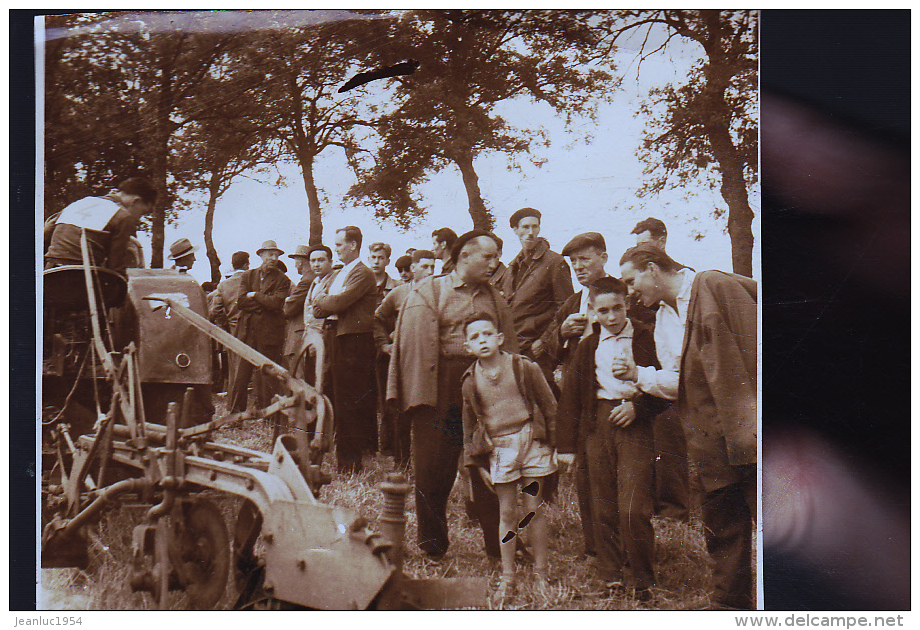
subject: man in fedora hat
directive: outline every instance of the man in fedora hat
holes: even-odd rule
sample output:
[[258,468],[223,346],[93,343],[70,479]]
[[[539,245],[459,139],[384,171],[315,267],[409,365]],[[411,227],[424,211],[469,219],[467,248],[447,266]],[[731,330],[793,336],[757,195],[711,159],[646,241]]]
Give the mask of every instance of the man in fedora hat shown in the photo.
[[134,236],[139,218],[152,210],[158,194],[149,179],[134,177],[121,182],[116,189],[101,197],[86,197],[69,205],[56,215],[49,218],[44,227],[45,257],[45,268],[82,263],[81,242],[80,235],[84,229],[93,264],[107,267],[123,275],[128,264],[130,236]]
[[171,269],[179,271],[181,273],[187,273],[192,267],[196,259],[194,253],[198,248],[192,245],[189,239],[183,237],[174,242],[170,247],[170,254],[167,259],[174,261]]
[[[263,262],[258,268],[242,273],[238,302],[240,313],[236,328],[236,337],[274,362],[281,364],[285,323],[283,309],[284,302],[290,291],[291,280],[285,275],[286,268],[280,258],[284,253],[273,240],[266,240],[256,252]],[[229,397],[231,411],[245,411],[247,404],[247,388],[254,368],[251,364],[237,357],[233,381],[230,388]],[[268,383],[268,379],[258,379],[256,387],[257,403],[260,408],[269,404],[275,388]]]
[[282,355],[283,361],[282,365],[290,371],[293,367],[293,363],[301,346],[304,329],[304,313],[305,301],[311,285],[316,276],[310,266],[310,247],[300,244],[294,253],[287,256],[294,261],[296,271],[301,275],[301,279],[293,287],[290,294],[285,300],[283,310],[286,320],[285,341]]

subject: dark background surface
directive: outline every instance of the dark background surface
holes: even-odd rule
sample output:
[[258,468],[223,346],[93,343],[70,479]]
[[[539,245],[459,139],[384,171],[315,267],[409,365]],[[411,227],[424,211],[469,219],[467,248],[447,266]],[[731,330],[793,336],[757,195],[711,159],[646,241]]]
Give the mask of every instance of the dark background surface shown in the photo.
[[[833,237],[833,219],[817,218],[783,201],[765,184],[761,218],[763,239],[763,410],[765,436],[781,425],[804,426],[819,430],[879,472],[891,489],[909,501],[910,465],[909,386],[909,268],[889,270],[904,277],[903,292],[886,291],[867,282],[853,281],[845,269],[821,261],[815,254],[816,244]],[[910,128],[910,11],[764,11],[762,17],[762,88],[819,108],[838,121],[879,139],[909,160]],[[10,605],[12,610],[35,608],[36,465],[34,461],[35,346],[34,235],[34,82],[32,17],[41,10],[11,10],[10,15],[11,100],[10,279]],[[765,605],[772,609],[831,609],[860,608],[860,602],[843,598],[828,587],[821,576],[800,568],[790,559],[768,554],[764,565]]]

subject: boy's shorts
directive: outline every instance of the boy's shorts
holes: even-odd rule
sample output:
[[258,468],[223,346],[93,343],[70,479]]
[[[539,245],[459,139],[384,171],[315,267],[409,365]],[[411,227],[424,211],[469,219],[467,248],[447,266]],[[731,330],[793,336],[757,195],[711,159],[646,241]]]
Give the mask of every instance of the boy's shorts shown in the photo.
[[549,446],[532,438],[533,428],[531,423],[527,423],[520,431],[508,435],[491,438],[493,450],[490,456],[490,472],[493,483],[508,483],[516,481],[522,477],[535,478],[550,475],[557,470],[555,450]]

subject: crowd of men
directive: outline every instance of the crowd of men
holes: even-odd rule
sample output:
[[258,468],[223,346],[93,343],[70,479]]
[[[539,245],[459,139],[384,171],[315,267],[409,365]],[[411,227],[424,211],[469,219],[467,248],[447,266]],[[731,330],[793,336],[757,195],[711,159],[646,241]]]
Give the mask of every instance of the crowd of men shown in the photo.
[[[610,277],[605,237],[596,231],[577,235],[557,254],[540,234],[541,211],[523,207],[508,218],[522,248],[506,267],[501,261],[503,241],[490,231],[473,230],[460,235],[446,227],[432,232],[431,249],[412,249],[395,261],[399,281],[386,273],[393,252],[387,243],[371,243],[364,258],[362,230],[351,225],[336,230],[333,245],[299,245],[289,257],[301,279],[292,284],[278,244],[270,239],[255,251],[261,264],[251,270],[247,251],[232,254],[233,273],[207,289],[210,319],[275,362],[303,376],[329,397],[333,407],[335,460],[340,473],[359,473],[368,454],[388,455],[413,470],[419,548],[436,562],[449,550],[447,506],[464,449],[462,378],[474,361],[467,344],[465,323],[474,315],[493,320],[505,352],[522,355],[537,364],[560,404],[555,418],[545,418],[561,467],[573,467],[586,557],[608,589],[629,588],[640,598],[648,598],[655,583],[653,515],[687,521],[691,508],[700,507],[708,549],[714,561],[713,606],[740,609],[753,608],[752,535],[756,516],[757,292],[753,279],[719,271],[697,271],[676,262],[666,253],[667,227],[652,217],[635,225],[636,244],[618,258],[619,279]],[[481,468],[462,470],[469,514],[479,523],[487,555],[500,557],[499,506],[492,484]],[[217,363],[225,372],[228,408],[245,411],[252,379],[256,407],[267,407],[274,392],[243,360]],[[73,262],[74,229],[93,212],[67,207],[53,226],[45,266]],[[83,201],[81,208],[98,208],[93,225],[129,221],[133,187],[109,198],[119,209]],[[185,238],[171,245],[169,258],[180,273],[194,264],[194,246]],[[126,246],[123,227],[99,247]],[[124,256],[108,254],[121,271]],[[574,291],[571,270],[582,288]]]

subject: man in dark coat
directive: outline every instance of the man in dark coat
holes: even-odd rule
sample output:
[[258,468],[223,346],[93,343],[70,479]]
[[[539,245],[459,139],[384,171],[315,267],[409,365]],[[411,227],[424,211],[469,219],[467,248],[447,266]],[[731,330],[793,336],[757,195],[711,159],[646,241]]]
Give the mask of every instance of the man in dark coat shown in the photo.
[[335,252],[344,265],[331,280],[326,292],[313,297],[314,317],[324,318],[331,346],[328,350],[330,356],[336,431],[336,450],[338,471],[345,473],[355,473],[363,470],[362,451],[374,452],[377,448],[376,389],[375,366],[376,349],[373,337],[373,320],[377,299],[377,285],[373,272],[359,260],[362,237],[361,230],[353,225],[337,230],[335,240]]
[[699,469],[705,493],[702,510],[707,547],[714,560],[714,605],[722,608],[749,609],[755,606],[753,594],[752,533],[756,517],[757,409],[757,284],[750,278],[718,271],[696,272],[677,263],[655,246],[644,244],[628,249],[620,260],[622,278],[645,306],[660,304],[656,317],[655,340],[660,369],[624,365],[617,376],[634,381],[641,391],[678,401],[679,411],[687,434],[689,455]]
[[[280,364],[284,335],[283,303],[290,291],[291,280],[285,275],[285,268],[279,257],[284,253],[273,240],[267,240],[256,253],[262,260],[260,267],[241,273],[238,303],[240,313],[235,332],[236,337],[274,362]],[[247,406],[247,390],[254,366],[234,355],[233,378],[228,396],[230,410],[243,412]],[[261,408],[267,407],[276,391],[275,386],[267,382],[268,378],[259,378],[256,383],[257,405]]]
[[[539,237],[541,213],[534,208],[521,208],[510,217],[510,224],[522,245],[521,252],[509,263],[502,292],[511,307],[521,353],[535,359],[540,345],[539,341],[562,304],[574,293],[569,268],[562,256],[550,250],[546,239]],[[547,365],[542,365],[548,381],[552,383],[552,374]]]

